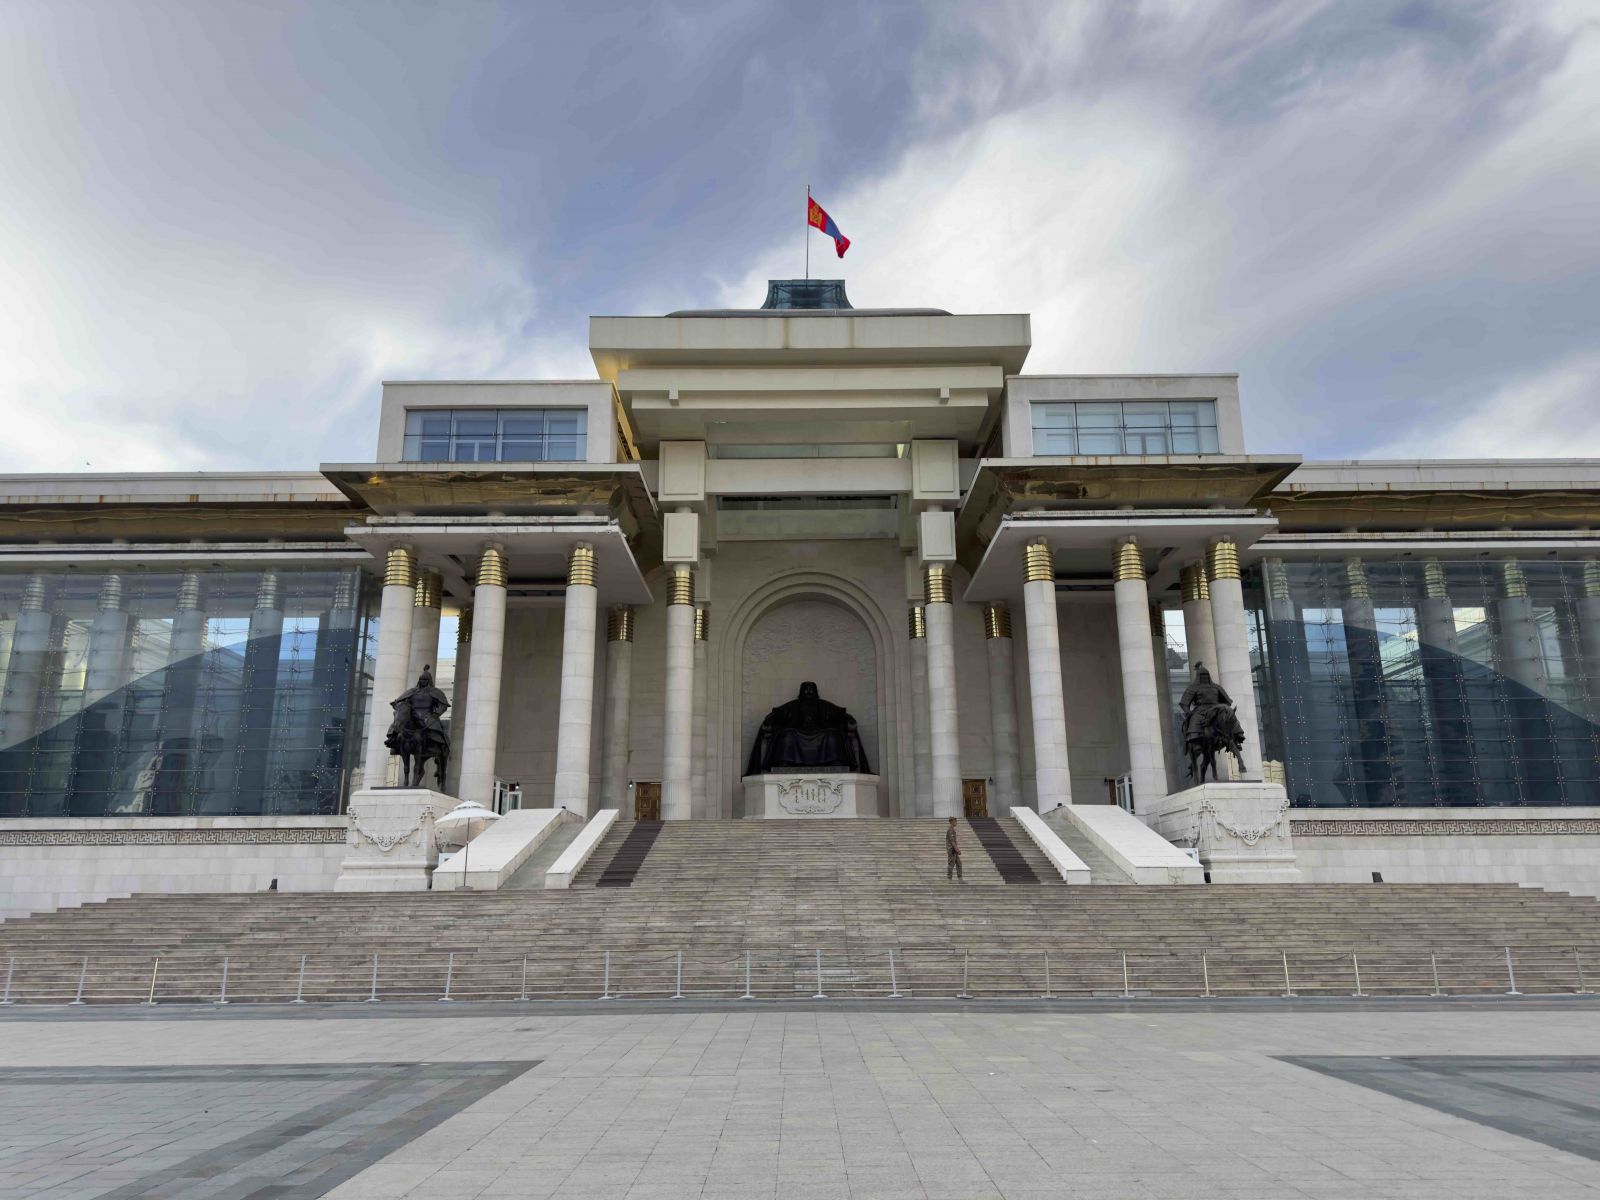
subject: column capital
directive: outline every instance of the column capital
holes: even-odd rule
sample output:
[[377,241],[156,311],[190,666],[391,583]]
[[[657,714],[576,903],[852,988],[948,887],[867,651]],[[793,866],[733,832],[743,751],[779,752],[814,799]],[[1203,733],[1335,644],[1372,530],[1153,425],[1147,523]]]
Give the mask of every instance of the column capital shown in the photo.
[[121,609],[123,600],[123,583],[121,574],[113,572],[103,577],[98,600],[98,610],[102,612],[117,611]]
[[694,630],[695,641],[702,643],[708,641],[709,627],[709,606],[704,603],[697,603],[695,607]]
[[1241,578],[1236,544],[1230,536],[1216,538],[1208,547],[1207,564],[1207,574],[1210,582],[1229,579],[1236,580]]
[[[202,586],[200,576],[192,572],[182,576],[176,602],[177,611],[194,611],[201,607]],[[33,585],[30,581],[28,594],[24,598],[23,608],[27,608],[33,593]],[[39,593],[40,604],[33,607],[42,606],[43,582],[39,580]]]
[[471,606],[466,606],[459,612],[457,627],[457,646],[463,646],[470,645],[472,638],[473,610]]
[[1011,620],[1009,610],[1005,604],[996,602],[985,603],[984,616],[986,639],[1008,638],[1012,636]]
[[695,601],[695,575],[692,567],[685,565],[677,565],[672,568],[668,580],[668,589],[667,602],[669,606],[678,605],[693,605]]
[[1279,557],[1268,557],[1263,559],[1263,572],[1266,580],[1268,595],[1275,600],[1285,602],[1291,601],[1290,584],[1283,559]]
[[1503,591],[1504,596],[1509,599],[1526,598],[1529,594],[1525,575],[1519,561],[1508,558],[1501,563]]
[[414,607],[438,609],[442,606],[442,580],[439,572],[429,570],[418,572],[414,587]]
[[1130,536],[1119,542],[1115,549],[1113,557],[1113,577],[1116,582],[1135,580],[1143,581],[1146,577],[1142,556],[1137,540]]
[[1024,549],[1024,574],[1025,582],[1054,581],[1053,557],[1047,543],[1043,539],[1029,543]]
[[914,604],[908,607],[908,631],[911,639],[922,639],[926,637],[926,620],[924,606]]
[[1180,572],[1180,579],[1182,602],[1187,603],[1199,600],[1210,600],[1209,585],[1203,561],[1185,565]]
[[398,545],[390,548],[386,557],[385,569],[383,582],[385,587],[393,586],[412,588],[416,585],[417,563],[413,547],[409,545]]
[[925,590],[925,604],[949,604],[952,600],[952,593],[949,567],[943,564],[934,563],[926,565],[924,570]]
[[607,616],[607,641],[612,642],[632,642],[634,638],[634,612],[631,606],[620,605],[609,608]]
[[1583,583],[1584,595],[1591,598],[1600,597],[1600,561],[1593,558],[1584,558],[1583,563]]
[[567,586],[596,586],[596,568],[595,551],[592,544],[580,542],[574,545],[569,555]]
[[492,586],[505,589],[507,581],[507,560],[504,546],[499,543],[486,543],[481,552],[479,566],[475,582],[476,587]]
[[1345,561],[1348,594],[1351,599],[1371,600],[1371,591],[1364,564],[1358,556],[1348,556]]
[[1430,599],[1448,599],[1448,589],[1445,571],[1442,563],[1437,558],[1429,558],[1424,561],[1423,575],[1425,596]]
[[280,602],[279,576],[277,572],[269,570],[263,573],[259,582],[255,602],[255,610],[269,610],[278,609]]

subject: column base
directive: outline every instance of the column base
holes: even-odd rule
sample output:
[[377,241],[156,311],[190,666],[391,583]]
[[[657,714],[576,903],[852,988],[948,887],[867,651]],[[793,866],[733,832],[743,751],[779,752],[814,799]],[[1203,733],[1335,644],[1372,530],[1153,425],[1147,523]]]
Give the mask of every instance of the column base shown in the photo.
[[424,788],[384,788],[360,790],[351,795],[346,853],[333,889],[337,892],[427,891],[438,854],[434,836],[434,821],[456,805],[455,798]]
[[1281,784],[1262,782],[1209,782],[1139,806],[1139,816],[1162,836],[1177,845],[1197,848],[1212,883],[1301,883],[1290,832],[1287,793]]

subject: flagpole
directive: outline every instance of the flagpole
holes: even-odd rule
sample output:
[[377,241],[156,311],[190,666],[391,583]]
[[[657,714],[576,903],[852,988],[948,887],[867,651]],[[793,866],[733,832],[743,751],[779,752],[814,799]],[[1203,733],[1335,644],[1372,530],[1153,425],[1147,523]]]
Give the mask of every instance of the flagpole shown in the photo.
[[811,200],[811,195],[809,183],[807,185],[807,203],[805,229],[805,278],[809,281],[809,211]]

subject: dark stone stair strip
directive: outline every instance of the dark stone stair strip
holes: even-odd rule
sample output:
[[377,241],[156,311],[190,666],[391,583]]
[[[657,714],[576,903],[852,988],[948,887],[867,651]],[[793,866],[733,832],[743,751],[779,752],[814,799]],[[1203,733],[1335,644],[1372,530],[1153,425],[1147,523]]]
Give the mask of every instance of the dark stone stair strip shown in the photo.
[[994,817],[970,818],[968,822],[1005,883],[1041,883],[1036,873],[1023,857],[1006,832]]
[[636,823],[610,861],[595,886],[600,887],[630,887],[661,830],[663,822],[658,821],[641,821]]

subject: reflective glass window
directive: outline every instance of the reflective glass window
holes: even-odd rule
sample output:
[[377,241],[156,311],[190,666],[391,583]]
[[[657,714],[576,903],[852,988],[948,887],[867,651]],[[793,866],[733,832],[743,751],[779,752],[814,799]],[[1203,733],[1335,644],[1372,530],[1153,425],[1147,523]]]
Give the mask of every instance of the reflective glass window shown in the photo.
[[1208,400],[1178,401],[1143,400],[1116,402],[1041,402],[1031,405],[1034,455],[1150,455],[1215,453],[1218,449],[1215,402]]
[[403,461],[432,462],[494,462],[583,461],[586,451],[587,410],[565,407],[561,409],[502,409],[419,410],[408,412],[402,453]]

